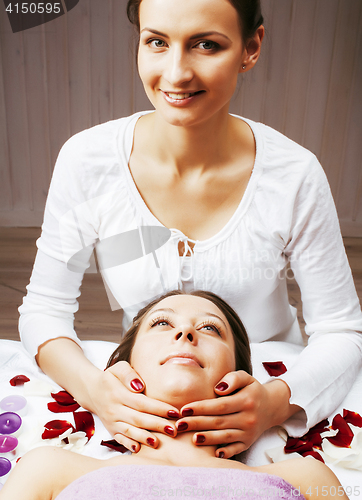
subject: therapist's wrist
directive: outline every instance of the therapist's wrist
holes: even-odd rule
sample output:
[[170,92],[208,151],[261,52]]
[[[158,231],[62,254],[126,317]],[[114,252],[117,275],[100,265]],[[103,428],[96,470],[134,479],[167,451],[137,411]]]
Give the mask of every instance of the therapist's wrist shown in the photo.
[[291,391],[287,383],[282,380],[274,380],[263,385],[267,392],[269,412],[271,421],[270,423],[270,427],[283,424],[286,420],[302,409],[299,406],[290,404]]

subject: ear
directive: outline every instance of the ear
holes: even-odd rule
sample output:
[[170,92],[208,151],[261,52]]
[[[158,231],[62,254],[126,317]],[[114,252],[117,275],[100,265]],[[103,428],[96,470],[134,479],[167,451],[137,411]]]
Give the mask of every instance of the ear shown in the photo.
[[258,28],[253,37],[248,40],[243,52],[242,64],[239,70],[240,73],[246,72],[253,68],[258,60],[260,55],[262,42],[264,37],[265,30],[263,25]]

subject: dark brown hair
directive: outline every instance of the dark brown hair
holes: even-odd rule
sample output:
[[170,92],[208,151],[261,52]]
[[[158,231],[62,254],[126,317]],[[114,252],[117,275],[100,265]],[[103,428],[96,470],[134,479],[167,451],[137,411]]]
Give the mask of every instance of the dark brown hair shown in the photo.
[[245,328],[237,313],[222,299],[214,293],[200,290],[193,291],[187,294],[179,290],[174,290],[149,303],[148,305],[141,309],[135,317],[131,326],[122,340],[120,344],[111,356],[107,364],[107,368],[120,361],[130,361],[132,350],[141,324],[144,318],[153,307],[165,298],[176,295],[188,295],[200,297],[208,300],[215,304],[224,315],[229,323],[234,338],[235,350],[235,370],[243,370],[252,375],[251,357],[249,341]]
[[[228,0],[237,11],[242,34],[243,41],[245,43],[254,35],[256,31],[263,23],[263,18],[261,11],[260,0]],[[128,0],[127,7],[127,16],[131,23],[136,27],[138,31],[140,30],[139,17],[139,8],[142,0]]]

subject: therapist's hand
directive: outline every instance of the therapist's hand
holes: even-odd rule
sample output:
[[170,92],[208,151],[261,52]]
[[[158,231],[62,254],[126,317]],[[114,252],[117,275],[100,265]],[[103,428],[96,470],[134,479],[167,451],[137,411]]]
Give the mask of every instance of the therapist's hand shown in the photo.
[[275,425],[279,425],[301,408],[289,404],[290,390],[286,383],[281,380],[275,380],[266,384],[260,384],[255,378],[243,371],[229,372],[219,381],[214,390],[218,398],[200,401],[188,404],[182,408],[180,413],[184,418],[178,421],[176,425],[180,431],[201,431],[194,434],[193,441],[195,445],[217,445],[216,456],[222,458],[229,458],[249,448],[264,431]]
[[131,451],[138,452],[142,443],[156,449],[159,443],[157,437],[149,431],[155,431],[173,436],[177,434],[175,422],[179,415],[178,409],[166,403],[149,398],[141,392],[146,388],[141,378],[126,361],[120,361],[103,372],[101,371],[90,382],[88,391],[91,402],[91,411],[96,413],[115,440]]

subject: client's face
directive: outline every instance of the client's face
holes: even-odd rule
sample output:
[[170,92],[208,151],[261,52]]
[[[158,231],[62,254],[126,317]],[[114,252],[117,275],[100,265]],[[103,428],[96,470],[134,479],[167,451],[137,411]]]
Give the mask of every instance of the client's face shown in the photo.
[[131,356],[131,364],[143,379],[146,385],[147,396],[170,403],[175,406],[180,407],[193,401],[215,397],[214,387],[225,374],[235,369],[234,341],[231,329],[226,318],[216,305],[204,298],[188,295],[176,295],[164,299],[154,306],[148,313],[141,324]]

